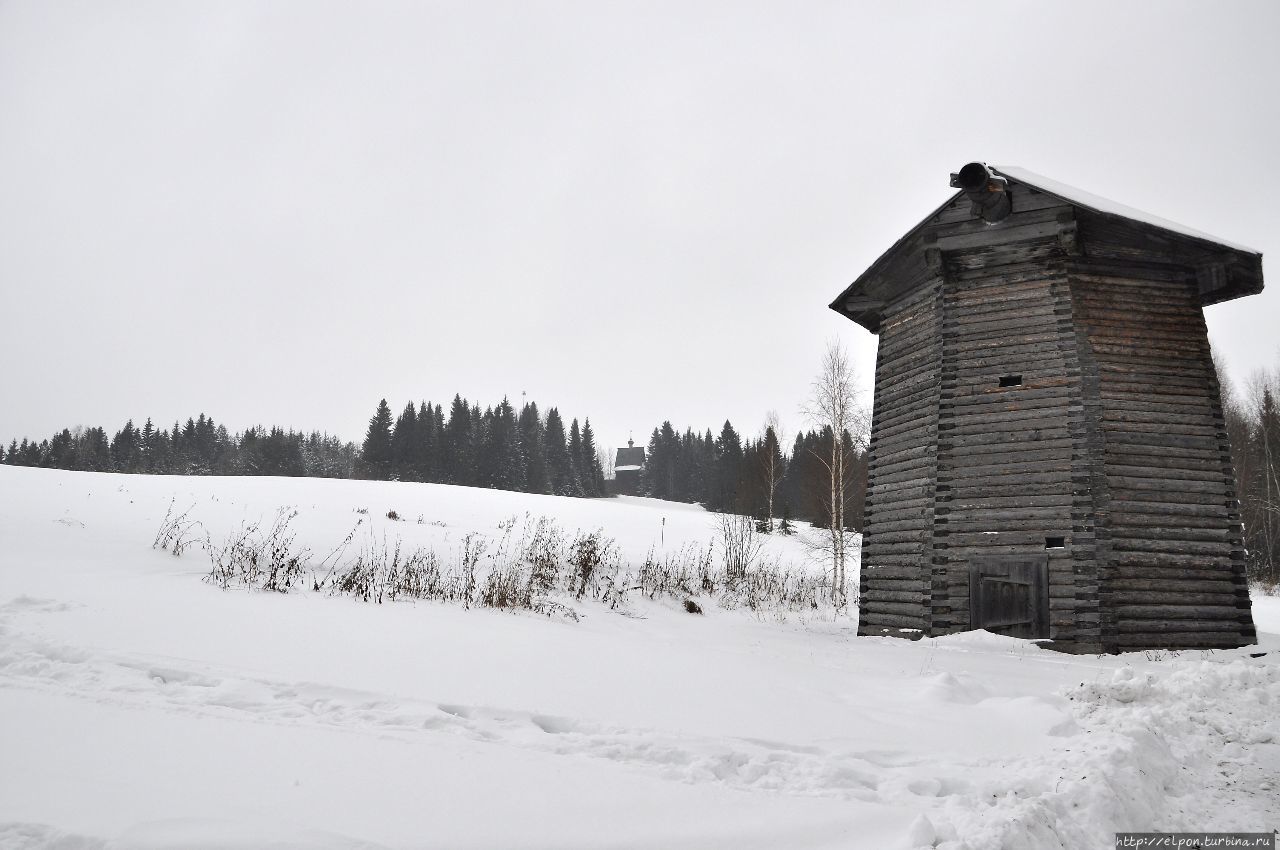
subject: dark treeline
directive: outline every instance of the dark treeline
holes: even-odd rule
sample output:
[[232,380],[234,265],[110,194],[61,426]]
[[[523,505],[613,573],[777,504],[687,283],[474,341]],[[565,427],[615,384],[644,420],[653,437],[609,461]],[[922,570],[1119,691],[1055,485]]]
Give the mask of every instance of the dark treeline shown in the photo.
[[111,439],[102,427],[65,429],[38,443],[29,440],[13,441],[3,453],[3,462],[12,465],[104,472],[195,475],[268,475],[343,478],[352,476],[358,455],[355,445],[319,432],[306,433],[274,427],[267,429],[259,426],[234,434],[204,414],[181,425],[175,421],[171,429],[155,428],[149,417],[140,429],[130,420]]
[[[681,436],[667,421],[651,432],[643,478],[644,492],[651,497],[703,504],[708,509],[756,516],[763,530],[769,530],[777,524],[801,518],[821,527],[830,527],[830,477],[823,459],[831,456],[832,433],[829,428],[799,433],[788,452],[784,452],[773,427],[767,427],[759,439],[743,439],[727,420],[716,437],[708,430],[700,435],[687,428]],[[866,480],[866,455],[852,448],[848,461],[851,473],[846,486],[846,526],[860,531]],[[846,432],[843,445],[854,447],[858,443]]]
[[518,414],[505,397],[496,407],[481,409],[456,395],[446,416],[442,405],[408,403],[395,419],[385,399],[380,403],[368,426],[356,470],[358,476],[373,479],[447,483],[526,492],[582,497],[604,496],[604,477],[590,421],[573,419],[567,431],[562,416],[554,406],[542,417],[535,402],[527,402]]
[[1269,372],[1259,372],[1249,381],[1243,394],[1237,396],[1220,370],[1219,380],[1223,391],[1223,409],[1231,444],[1245,536],[1246,566],[1250,579],[1272,585],[1280,584],[1280,367]]
[[155,427],[149,417],[139,430],[130,419],[112,438],[100,427],[65,429],[38,443],[24,438],[0,449],[0,461],[12,465],[104,472],[197,475],[262,475],[376,479],[460,484],[518,491],[587,497],[604,495],[604,478],[590,422],[573,419],[567,430],[556,407],[541,418],[535,403],[527,403],[518,416],[507,400],[483,411],[456,395],[446,420],[442,405],[410,404],[395,418],[384,400],[379,404],[361,447],[323,433],[257,427],[233,434],[205,414],[168,429]]

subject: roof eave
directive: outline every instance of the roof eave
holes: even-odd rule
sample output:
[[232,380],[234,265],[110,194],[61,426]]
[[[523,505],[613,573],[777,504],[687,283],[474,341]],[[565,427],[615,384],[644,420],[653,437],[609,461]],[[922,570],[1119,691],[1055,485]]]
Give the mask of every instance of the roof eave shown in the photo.
[[918,222],[883,253],[828,306],[843,317],[854,321],[873,333],[878,333],[881,316],[877,310],[867,309],[847,310],[847,303],[852,296],[865,294],[863,287],[908,248],[910,242],[930,221],[965,193],[961,191],[951,195],[934,210]]

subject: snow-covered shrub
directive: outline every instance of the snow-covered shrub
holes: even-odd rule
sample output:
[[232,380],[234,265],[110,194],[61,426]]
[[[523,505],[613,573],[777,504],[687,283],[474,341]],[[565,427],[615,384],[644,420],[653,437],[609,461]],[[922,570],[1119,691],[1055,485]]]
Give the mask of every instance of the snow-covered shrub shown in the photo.
[[310,556],[310,551],[305,547],[296,545],[296,533],[289,528],[292,520],[298,516],[297,511],[281,508],[263,540],[263,547],[266,555],[264,588],[271,591],[288,592],[302,575]]
[[332,587],[335,592],[351,595],[363,601],[370,601],[376,598],[381,602],[376,574],[375,562],[364,557],[362,555],[335,574],[332,581]]
[[169,551],[175,556],[181,556],[187,547],[199,541],[194,532],[201,527],[199,522],[187,518],[194,504],[178,515],[173,514],[175,502],[172,498],[164,518],[153,542],[152,547]]
[[530,597],[546,595],[556,586],[558,574],[565,560],[565,536],[554,520],[542,515],[532,525],[531,529],[526,521],[526,536],[522,542],[522,559],[529,569],[528,592]]
[[462,597],[465,607],[471,607],[476,586],[476,568],[488,547],[488,541],[476,532],[465,534],[461,556]]
[[1280,582],[1271,582],[1261,579],[1250,584],[1250,593],[1263,596],[1280,596]]
[[737,514],[722,513],[718,515],[717,530],[726,578],[731,582],[746,575],[763,550],[764,542],[761,538],[755,521],[751,517]]
[[387,580],[387,596],[391,599],[402,597],[417,599],[437,599],[446,600],[450,598],[452,589],[442,573],[439,559],[434,550],[417,548],[400,558],[397,541],[397,550],[392,569]]
[[598,596],[602,586],[601,579],[608,579],[610,588],[620,565],[620,557],[614,540],[605,536],[598,530],[588,533],[579,533],[570,547],[569,562],[571,570],[568,576],[570,593],[574,593],[576,584],[576,598],[581,599],[590,587],[593,591],[593,597]]
[[[591,600],[615,609],[627,609],[634,594],[676,600],[713,599],[723,608],[746,608],[757,613],[781,615],[829,607],[833,600],[828,577],[775,559],[761,561],[759,544],[742,538],[726,547],[724,535],[704,546],[686,544],[673,551],[659,553],[652,547],[639,565],[624,562],[616,541],[601,530],[578,533],[571,539],[552,517],[513,517],[498,524],[499,538],[476,532],[467,533],[457,546],[441,554],[429,547],[408,548],[398,535],[393,539],[369,526],[367,535],[358,538],[364,516],[328,555],[313,563],[310,550],[298,544],[291,525],[298,512],[283,507],[269,526],[245,522],[220,545],[206,544],[212,565],[205,579],[225,589],[233,585],[282,592],[291,591],[308,572],[312,589],[377,603],[401,599],[422,600],[510,610],[525,610],[576,620],[571,600]],[[175,517],[169,511],[155,545],[175,539],[173,529],[194,525],[184,514]],[[358,551],[351,557],[347,552],[358,539]],[[755,534],[748,518],[743,518],[750,536]]]
[[308,566],[311,554],[309,548],[296,544],[296,534],[290,527],[298,511],[280,507],[272,524],[263,532],[260,523],[241,524],[238,530],[231,533],[221,546],[207,545],[212,567],[205,579],[225,589],[236,584],[279,592],[288,592],[299,580]]
[[741,605],[759,613],[780,613],[813,610],[832,603],[830,585],[825,576],[797,568],[791,564],[782,564],[777,558],[751,567],[727,587],[721,598],[722,603],[730,607]]
[[642,593],[652,599],[661,596],[681,597],[697,595],[705,590],[707,584],[715,584],[711,577],[712,569],[713,545],[707,545],[706,550],[688,543],[675,551],[658,555],[652,546],[639,568],[636,581]]

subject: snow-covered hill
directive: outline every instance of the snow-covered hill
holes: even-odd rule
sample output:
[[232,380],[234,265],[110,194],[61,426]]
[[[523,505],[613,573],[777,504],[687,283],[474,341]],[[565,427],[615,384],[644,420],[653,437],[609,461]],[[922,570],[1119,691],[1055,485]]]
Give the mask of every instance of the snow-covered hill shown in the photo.
[[[603,529],[628,562],[713,541],[715,519],[696,507],[638,499],[583,501],[431,485],[286,479],[134,477],[0,467],[0,847],[365,847],[514,848],[1099,847],[1118,829],[1268,829],[1280,823],[1280,607],[1274,599],[1255,600],[1265,657],[1247,651],[1072,658],[983,632],[915,643],[856,637],[855,621],[823,610],[781,617],[706,604],[703,616],[686,614],[676,598],[633,599],[619,609],[573,599],[580,621],[409,600],[378,605],[303,589],[289,594],[216,588],[201,580],[210,563],[198,547],[177,558],[150,545],[170,502],[200,521],[213,540],[292,505],[299,540],[318,554],[332,550],[361,518],[375,533],[448,552],[471,531],[492,536],[513,516],[553,516],[567,531]],[[801,565],[807,553],[797,540],[774,537],[765,555]]]

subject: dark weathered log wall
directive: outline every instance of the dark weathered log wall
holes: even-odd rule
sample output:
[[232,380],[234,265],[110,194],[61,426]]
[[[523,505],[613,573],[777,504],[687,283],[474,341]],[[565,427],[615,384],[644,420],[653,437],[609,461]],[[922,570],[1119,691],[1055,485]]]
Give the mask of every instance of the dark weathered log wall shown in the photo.
[[1080,343],[1096,371],[1098,423],[1103,450],[1104,485],[1098,489],[1099,524],[1106,526],[1100,595],[1104,646],[1112,652],[1152,648],[1230,647],[1252,643],[1254,635],[1245,576],[1239,510],[1220,398],[1192,269],[1122,259],[1095,235],[1087,257],[1072,262],[1070,270],[1073,307]]
[[868,487],[864,513],[864,537],[860,576],[859,634],[882,634],[885,630],[918,629],[928,632],[929,555],[935,491],[939,363],[941,347],[941,279],[929,279],[903,299],[888,305],[881,325],[876,368],[872,434],[869,452]]
[[[933,544],[932,625],[935,634],[973,628],[970,607],[970,567],[976,557],[995,554],[1045,554],[1049,561],[1049,638],[1100,648],[1096,553],[1080,363],[1071,318],[1071,296],[1065,265],[1056,238],[979,248],[948,255],[944,300],[943,362],[938,422],[938,472]],[[1022,260],[1032,250],[1044,255],[1032,263]],[[988,239],[1006,236],[992,229]],[[1018,383],[1001,387],[1001,379]]]

